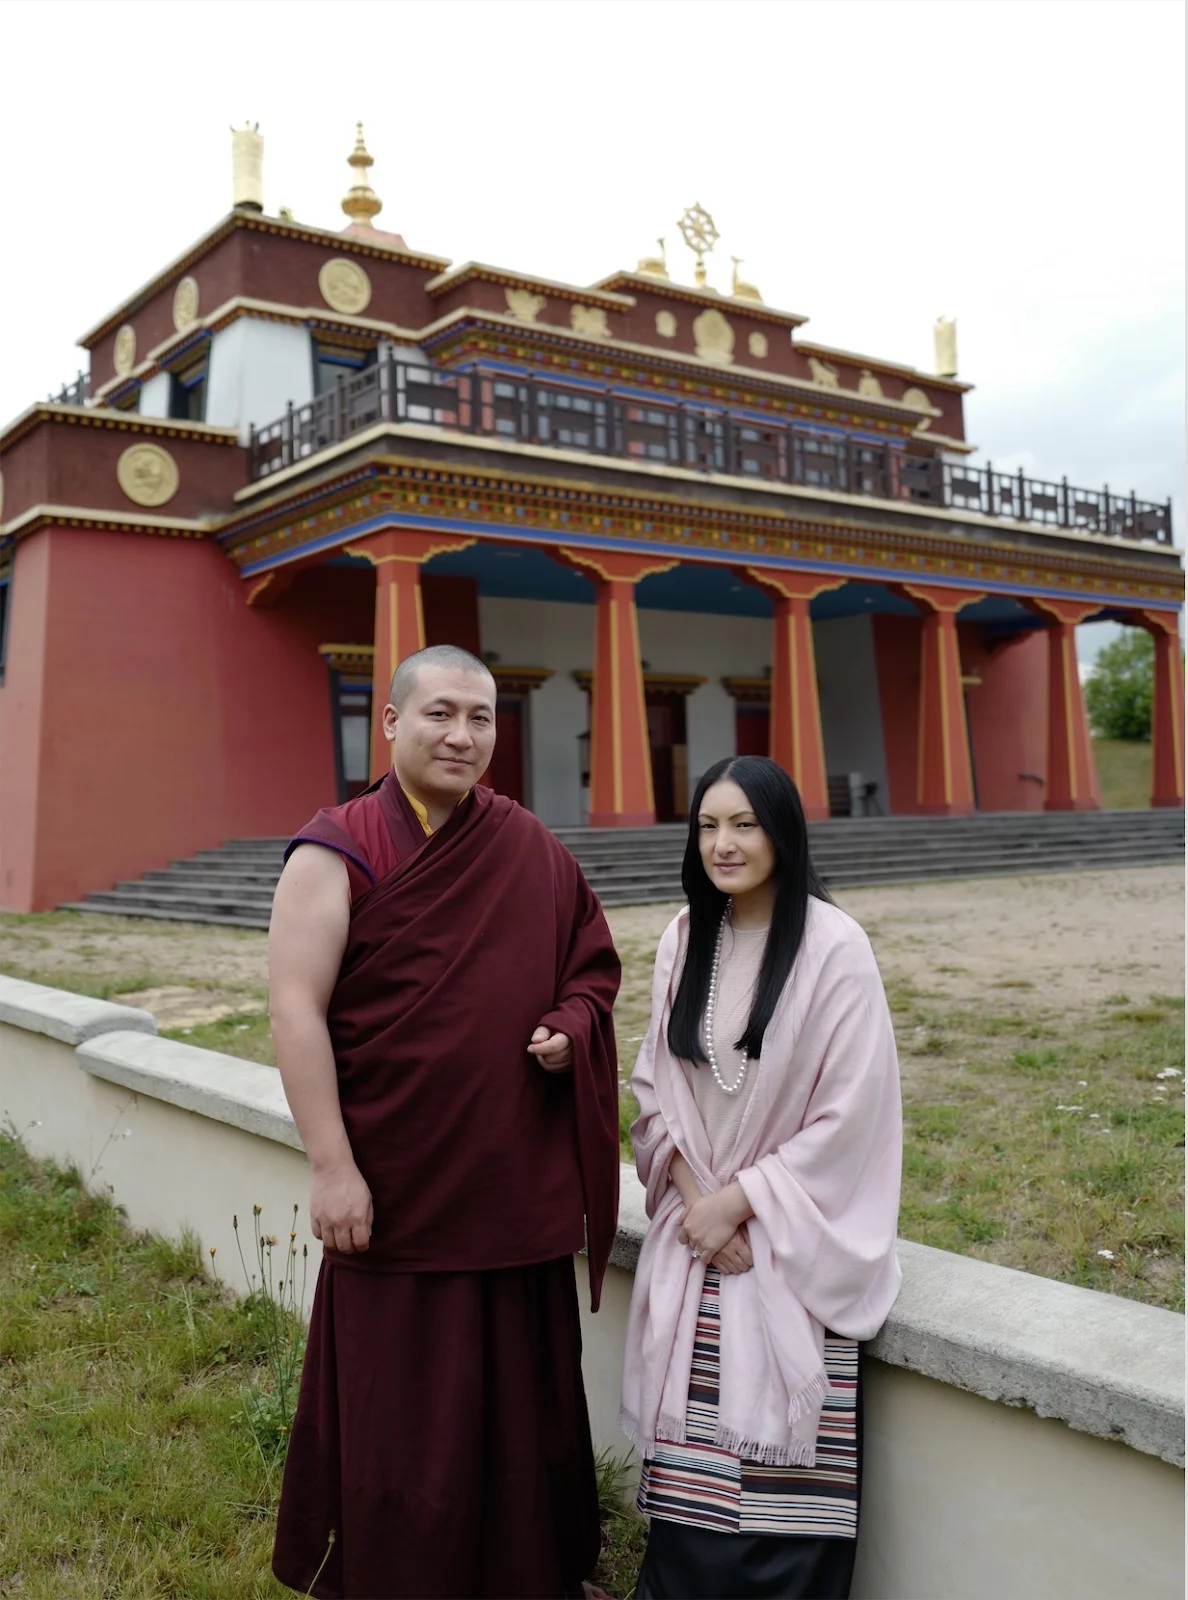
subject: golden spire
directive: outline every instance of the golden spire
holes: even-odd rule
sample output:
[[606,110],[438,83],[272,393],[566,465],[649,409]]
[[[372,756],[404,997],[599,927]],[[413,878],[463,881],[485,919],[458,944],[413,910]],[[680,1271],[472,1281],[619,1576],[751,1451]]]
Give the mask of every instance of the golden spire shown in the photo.
[[357,124],[357,134],[355,146],[347,162],[355,171],[357,179],[342,202],[342,208],[352,225],[372,226],[374,217],[382,210],[382,202],[367,181],[369,168],[375,163],[366,148],[363,136],[363,126],[361,122]]

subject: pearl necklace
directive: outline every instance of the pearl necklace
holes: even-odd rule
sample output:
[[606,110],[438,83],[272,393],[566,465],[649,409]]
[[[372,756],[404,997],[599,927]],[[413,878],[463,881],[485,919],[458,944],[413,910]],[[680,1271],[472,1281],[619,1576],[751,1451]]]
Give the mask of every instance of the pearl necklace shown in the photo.
[[733,1085],[725,1083],[716,1059],[713,1036],[714,1018],[721,958],[725,932],[731,915],[732,901],[728,900],[718,932],[710,978],[704,1025],[706,1052],[714,1080],[723,1092],[731,1096],[738,1094],[743,1086],[749,1063],[747,1053],[743,1050],[739,1075]]

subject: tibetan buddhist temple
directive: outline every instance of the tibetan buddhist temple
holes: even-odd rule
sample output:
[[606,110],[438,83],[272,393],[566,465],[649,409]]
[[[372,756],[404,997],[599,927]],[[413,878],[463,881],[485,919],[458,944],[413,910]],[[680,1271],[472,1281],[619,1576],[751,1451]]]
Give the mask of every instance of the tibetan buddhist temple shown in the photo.
[[474,261],[452,264],[385,230],[360,128],[340,231],[265,211],[261,135],[250,127],[233,135],[233,209],[81,337],[90,371],[52,400],[32,405],[0,433],[0,906],[43,910],[227,839],[284,835],[319,807],[356,794],[387,764],[379,717],[394,664],[424,643],[457,642],[488,661],[498,687],[498,747],[488,781],[554,826],[631,827],[681,819],[698,774],[728,753],[768,752],[797,779],[809,816],[1092,809],[1101,802],[1074,651],[1077,624],[1103,618],[1148,630],[1157,645],[1151,804],[1184,806],[1179,629],[1184,582],[1168,506],[1097,488],[970,465],[953,321],[938,320],[933,372],[813,342],[803,316],[768,305],[747,262],[724,254],[710,212],[693,204],[635,266],[581,286]]

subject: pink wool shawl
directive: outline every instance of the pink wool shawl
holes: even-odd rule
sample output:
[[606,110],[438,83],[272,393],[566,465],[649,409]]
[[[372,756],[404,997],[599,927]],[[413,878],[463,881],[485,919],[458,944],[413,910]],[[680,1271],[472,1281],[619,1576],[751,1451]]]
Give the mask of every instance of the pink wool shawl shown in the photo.
[[705,1268],[677,1238],[684,1204],[668,1170],[676,1150],[687,1160],[703,1192],[717,1192],[737,1177],[755,1214],[746,1224],[755,1266],[748,1273],[721,1276],[721,1362],[716,1445],[770,1465],[815,1465],[815,1443],[828,1382],[823,1361],[824,1330],[861,1341],[874,1337],[895,1301],[901,1277],[895,1251],[902,1145],[900,1090],[894,1034],[878,968],[866,934],[850,917],[830,904],[810,898],[804,942],[765,1036],[754,1088],[732,1149],[712,1166],[709,1141],[682,1065],[668,1050],[667,1029],[687,944],[688,909],[671,922],[660,943],[655,964],[651,1022],[631,1080],[642,1111],[631,1133],[651,1224],[637,1265],[625,1350],[621,1425],[644,1457],[654,1456],[657,1440],[683,1442],[695,1330]]

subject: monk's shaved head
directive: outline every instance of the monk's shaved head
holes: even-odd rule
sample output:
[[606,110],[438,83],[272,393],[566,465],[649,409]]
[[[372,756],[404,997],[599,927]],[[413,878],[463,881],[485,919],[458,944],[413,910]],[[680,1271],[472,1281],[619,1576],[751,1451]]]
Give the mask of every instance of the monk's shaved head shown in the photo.
[[396,669],[390,687],[389,702],[398,712],[402,709],[416,686],[419,670],[425,667],[435,667],[480,674],[494,685],[493,677],[485,663],[470,652],[460,647],[451,645],[438,645],[425,648],[405,658]]

